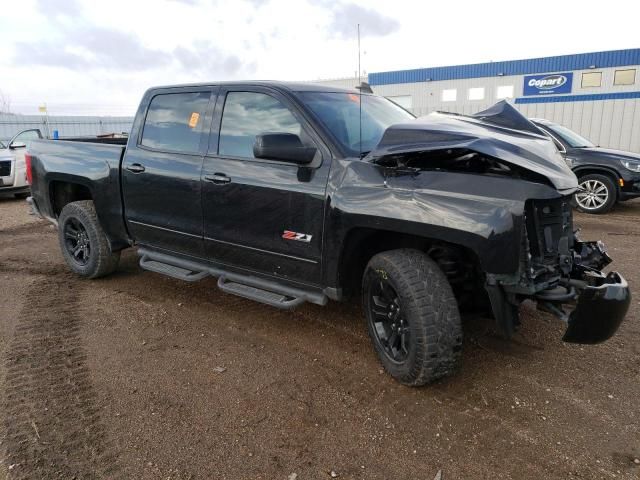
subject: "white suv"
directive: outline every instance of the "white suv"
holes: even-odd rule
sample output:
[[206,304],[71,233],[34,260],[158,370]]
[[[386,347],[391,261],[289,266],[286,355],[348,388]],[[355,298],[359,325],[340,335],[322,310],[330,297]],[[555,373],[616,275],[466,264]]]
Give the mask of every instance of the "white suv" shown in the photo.
[[24,197],[28,196],[30,189],[26,177],[26,173],[25,154],[27,143],[31,140],[42,138],[41,130],[35,129],[21,131],[17,134],[5,145],[0,142],[0,194],[5,193],[10,193],[17,197]]

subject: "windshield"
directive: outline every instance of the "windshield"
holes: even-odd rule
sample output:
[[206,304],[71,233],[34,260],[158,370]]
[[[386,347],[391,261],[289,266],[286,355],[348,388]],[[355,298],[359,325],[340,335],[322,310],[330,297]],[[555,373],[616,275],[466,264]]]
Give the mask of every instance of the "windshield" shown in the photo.
[[596,146],[588,140],[578,134],[567,128],[561,125],[553,124],[547,124],[545,126],[567,143],[571,147],[576,148],[580,148],[593,147]]
[[[317,116],[324,125],[333,135],[350,156],[356,156],[371,151],[379,142],[385,130],[392,124],[404,122],[414,119],[413,115],[389,100],[385,98],[372,95],[362,95],[350,93],[305,92],[300,94],[301,99]],[[362,125],[360,125],[360,98],[362,98]]]

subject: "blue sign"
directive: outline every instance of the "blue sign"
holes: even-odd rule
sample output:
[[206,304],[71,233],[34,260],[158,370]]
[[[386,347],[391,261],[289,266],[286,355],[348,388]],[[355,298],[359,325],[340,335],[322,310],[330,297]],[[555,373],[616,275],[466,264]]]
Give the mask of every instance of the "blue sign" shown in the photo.
[[534,95],[566,94],[571,93],[572,87],[573,72],[566,72],[564,73],[560,73],[541,75],[532,75],[524,77],[524,82],[523,95],[527,96]]

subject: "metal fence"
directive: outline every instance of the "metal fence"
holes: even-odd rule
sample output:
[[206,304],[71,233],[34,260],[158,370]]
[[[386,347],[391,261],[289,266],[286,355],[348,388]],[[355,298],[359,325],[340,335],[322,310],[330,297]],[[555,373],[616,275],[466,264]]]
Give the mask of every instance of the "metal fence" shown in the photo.
[[134,117],[85,116],[56,116],[34,115],[2,114],[0,116],[0,141],[7,141],[20,130],[39,128],[44,135],[49,137],[53,136],[53,131],[57,130],[60,137],[87,136],[93,136],[112,133],[129,133]]

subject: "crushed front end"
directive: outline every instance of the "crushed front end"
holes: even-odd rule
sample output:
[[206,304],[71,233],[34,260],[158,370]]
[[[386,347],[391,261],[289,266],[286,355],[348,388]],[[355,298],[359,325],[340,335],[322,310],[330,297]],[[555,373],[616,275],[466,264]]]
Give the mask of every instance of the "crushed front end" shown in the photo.
[[545,200],[529,200],[526,204],[522,235],[520,270],[515,276],[487,276],[487,289],[499,328],[507,336],[511,335],[519,323],[517,305],[527,298],[535,301],[540,309],[552,313],[569,325],[562,340],[567,342],[589,344],[602,342],[614,335],[626,315],[631,298],[627,282],[618,272],[611,272],[607,274],[600,271],[612,261],[601,242],[582,242],[573,228],[571,196]]

